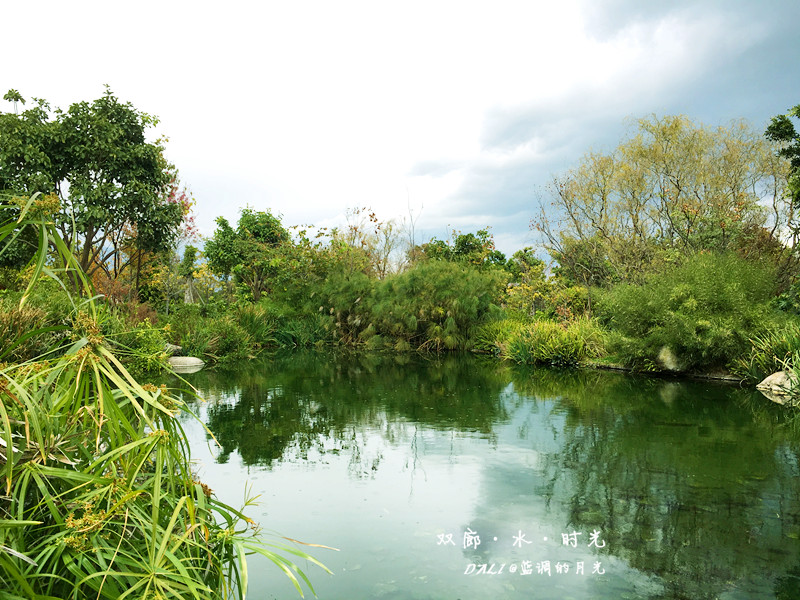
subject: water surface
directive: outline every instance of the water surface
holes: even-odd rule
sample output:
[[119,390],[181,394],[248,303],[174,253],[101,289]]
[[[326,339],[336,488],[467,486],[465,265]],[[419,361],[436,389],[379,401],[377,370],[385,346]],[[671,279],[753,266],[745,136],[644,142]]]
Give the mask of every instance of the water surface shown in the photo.
[[[247,486],[261,501],[250,513],[267,529],[295,539],[339,548],[338,552],[316,548],[312,552],[334,572],[333,576],[305,564],[320,599],[576,599],[615,598],[690,599],[800,598],[800,434],[784,419],[784,411],[749,391],[711,382],[677,382],[606,372],[523,369],[468,355],[429,358],[297,353],[251,364],[229,373],[201,372],[187,377],[207,401],[192,404],[222,446],[214,447],[200,426],[186,422],[199,474],[223,501],[240,506]],[[249,598],[298,598],[289,581],[266,561],[251,560]]]

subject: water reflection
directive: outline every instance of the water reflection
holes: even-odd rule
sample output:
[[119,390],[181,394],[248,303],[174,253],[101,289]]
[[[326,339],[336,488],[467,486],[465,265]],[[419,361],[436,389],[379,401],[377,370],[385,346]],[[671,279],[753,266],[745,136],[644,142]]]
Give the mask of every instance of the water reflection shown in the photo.
[[[388,575],[377,566],[359,572],[359,580],[374,579],[364,590],[376,597],[457,597],[530,597],[533,579],[470,579],[463,575],[463,565],[473,561],[512,563],[528,556],[533,560],[605,561],[606,576],[536,581],[536,598],[586,597],[715,598],[800,598],[800,456],[797,433],[783,422],[783,411],[748,392],[721,384],[656,380],[613,373],[518,369],[464,355],[430,359],[300,353],[250,365],[234,373],[203,372],[191,376],[191,381],[210,402],[204,410],[207,424],[222,446],[215,460],[276,470],[287,464],[319,465],[318,477],[330,462],[346,459],[349,481],[379,480],[397,468],[424,472],[424,478],[463,482],[452,493],[471,500],[463,515],[453,508],[453,523],[507,539],[522,529],[538,543],[526,550],[486,543],[475,549],[458,548],[451,571],[426,570],[398,555],[393,563],[426,584],[386,584]],[[440,492],[413,506],[415,513],[448,511],[435,502],[458,503]],[[564,548],[560,533],[581,531],[581,549]],[[601,531],[606,544],[602,549],[585,547],[590,531]],[[418,535],[434,536],[424,514],[419,514]],[[366,516],[355,509],[353,515],[337,515],[365,527]],[[344,590],[334,586],[327,597],[347,597]],[[432,549],[411,540],[407,548]],[[310,476],[300,486],[314,485]],[[353,543],[369,549],[367,541]]]
[[359,428],[379,429],[391,443],[402,439],[409,423],[435,428],[479,432],[490,438],[495,425],[508,419],[499,394],[506,382],[493,369],[477,369],[470,357],[449,357],[434,359],[409,367],[409,357],[386,357],[350,354],[331,361],[331,356],[312,353],[297,353],[266,363],[248,364],[245,369],[229,373],[206,372],[192,380],[203,396],[217,400],[208,408],[208,425],[222,446],[219,461],[226,462],[232,451],[237,451],[246,465],[267,466],[290,455],[308,460],[308,450],[313,448],[321,454],[353,448]]

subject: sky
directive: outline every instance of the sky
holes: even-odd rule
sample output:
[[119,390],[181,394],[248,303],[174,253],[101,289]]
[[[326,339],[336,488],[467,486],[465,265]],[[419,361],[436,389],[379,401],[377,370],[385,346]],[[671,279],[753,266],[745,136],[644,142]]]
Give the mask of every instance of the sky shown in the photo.
[[[106,83],[121,100],[161,119],[151,136],[167,136],[166,154],[195,198],[197,222],[203,235],[212,235],[218,215],[236,223],[240,209],[270,210],[288,225],[343,226],[351,209],[369,207],[382,220],[413,221],[416,241],[490,227],[499,249],[508,254],[538,241],[529,226],[552,178],[576,165],[587,151],[611,150],[631,129],[633,120],[651,115],[683,114],[714,127],[743,117],[762,130],[772,117],[800,103],[800,3],[796,0],[667,0],[379,1],[326,0],[191,2],[169,0],[1,2],[4,56],[0,68],[0,90],[16,89],[26,98],[43,98],[64,110],[72,103],[101,97]],[[0,100],[0,111],[14,108]]]

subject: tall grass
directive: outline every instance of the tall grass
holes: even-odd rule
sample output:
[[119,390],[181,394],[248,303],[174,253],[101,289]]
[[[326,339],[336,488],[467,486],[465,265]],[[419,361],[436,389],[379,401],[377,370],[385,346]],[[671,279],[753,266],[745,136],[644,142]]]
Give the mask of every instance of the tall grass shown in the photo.
[[[294,557],[322,566],[317,560],[279,539],[267,539],[242,511],[216,500],[211,489],[193,474],[185,433],[176,415],[187,408],[166,387],[137,382],[109,348],[100,328],[103,308],[91,295],[89,283],[66,246],[45,218],[26,219],[24,210],[20,222],[0,225],[0,246],[21,225],[36,227],[40,243],[30,283],[18,306],[22,311],[40,276],[49,276],[68,292],[72,288],[83,289],[84,297],[68,295],[73,311],[73,337],[49,360],[30,361],[0,368],[0,596],[7,598],[60,599],[188,598],[245,598],[248,583],[247,554],[262,554],[292,579],[299,593],[312,586],[303,571],[292,561]],[[50,248],[60,268],[47,263]]]
[[780,326],[774,327],[750,339],[751,347],[748,353],[734,362],[731,370],[736,374],[751,382],[757,382],[774,372],[800,366],[797,362],[797,357],[800,353],[800,325],[790,322]]
[[544,319],[532,321],[505,320],[489,324],[483,328],[477,337],[479,346],[483,349],[488,349],[502,358],[519,364],[565,366],[576,365],[588,359],[599,357],[603,353],[605,334],[601,327],[593,320],[586,317],[582,317],[568,322],[564,322]]

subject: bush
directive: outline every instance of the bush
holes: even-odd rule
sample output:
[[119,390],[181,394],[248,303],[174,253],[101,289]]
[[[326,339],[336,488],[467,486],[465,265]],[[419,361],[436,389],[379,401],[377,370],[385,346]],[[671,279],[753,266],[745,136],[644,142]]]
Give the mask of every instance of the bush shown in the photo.
[[259,347],[251,335],[237,322],[236,313],[203,316],[204,309],[200,305],[182,305],[169,319],[171,342],[181,346],[185,355],[199,357],[215,362],[246,358],[257,354]]
[[499,356],[504,345],[507,341],[512,331],[521,325],[520,321],[508,318],[488,321],[477,328],[474,338],[473,349],[475,352],[486,353]]
[[495,269],[479,269],[467,264],[442,261],[425,261],[402,273],[378,282],[367,316],[369,320],[362,338],[368,338],[377,334],[386,339],[392,338],[397,350],[418,349],[438,351],[471,349],[479,326],[489,318],[505,284],[506,273]]
[[499,330],[500,336],[496,342],[501,357],[519,364],[544,364],[556,366],[570,366],[575,365],[589,358],[598,357],[602,353],[604,344],[604,333],[596,322],[588,318],[581,318],[567,323],[545,320],[539,320],[529,323],[509,321],[510,325]]
[[722,255],[703,253],[689,258],[686,263],[674,270],[649,277],[643,285],[621,284],[602,295],[598,303],[598,311],[604,323],[617,334],[611,338],[610,347],[630,366],[641,368],[663,367],[673,370],[725,367],[748,351],[750,338],[771,325],[775,317],[769,303],[775,291],[775,272],[763,264],[750,262],[731,254]]
[[284,304],[265,299],[258,304],[241,306],[236,309],[236,321],[250,336],[258,349],[280,347],[286,348],[297,347],[308,347],[331,339],[331,319],[317,311],[302,311],[291,308]]
[[278,345],[277,330],[281,325],[285,318],[283,314],[270,305],[262,304],[245,304],[237,307],[235,311],[235,318],[237,323],[251,338],[257,347],[264,348]]

